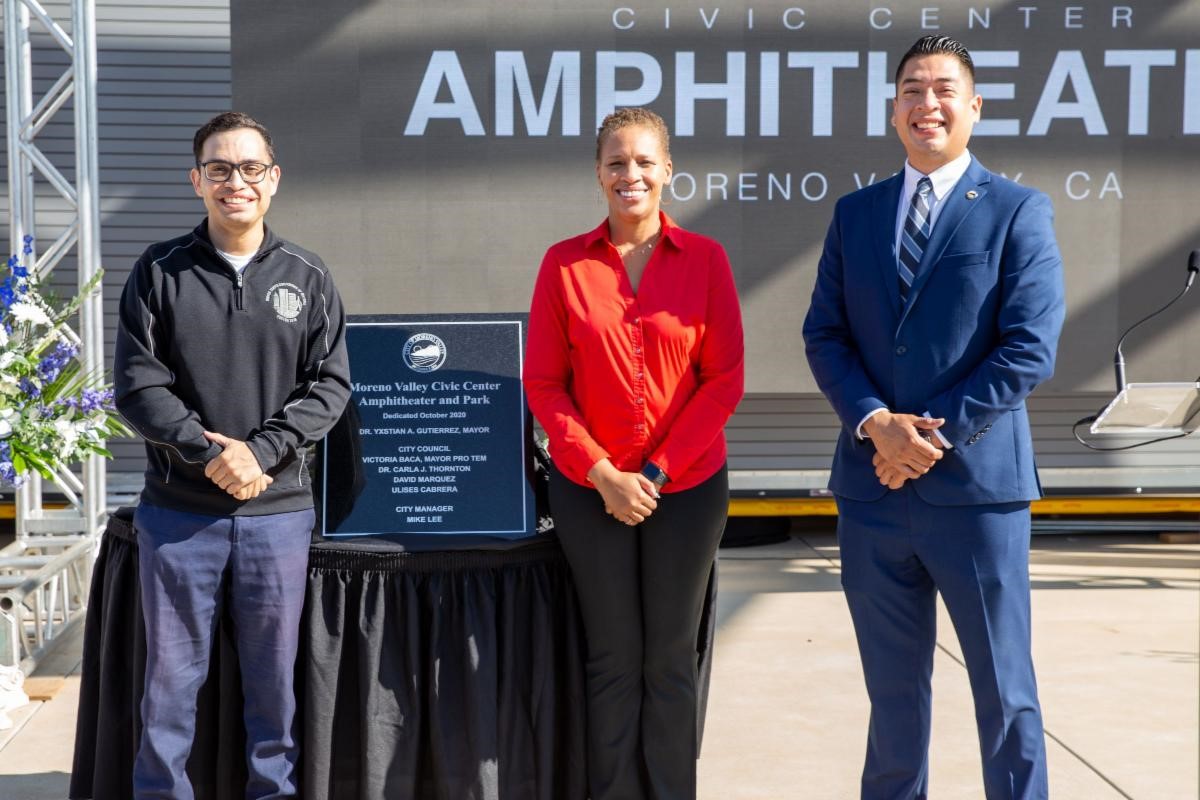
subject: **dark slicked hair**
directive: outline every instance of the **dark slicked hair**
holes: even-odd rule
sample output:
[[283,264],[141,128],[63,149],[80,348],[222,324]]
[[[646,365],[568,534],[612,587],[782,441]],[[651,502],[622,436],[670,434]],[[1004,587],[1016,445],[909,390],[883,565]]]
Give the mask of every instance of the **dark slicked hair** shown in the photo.
[[942,35],[928,35],[917,40],[902,57],[896,69],[894,83],[899,84],[903,70],[909,60],[933,55],[949,55],[958,59],[969,77],[972,88],[975,83],[975,70],[972,58],[966,47],[958,41],[948,36]]
[[233,111],[220,113],[208,121],[196,131],[193,142],[193,148],[195,160],[199,164],[204,144],[208,138],[215,134],[232,130],[243,129],[250,129],[259,133],[264,140],[270,161],[275,162],[275,153],[271,136],[267,128],[262,124],[245,113]]
[[648,128],[658,137],[664,153],[669,159],[669,134],[667,125],[663,118],[649,109],[638,107],[629,107],[616,110],[605,117],[597,134],[596,153],[596,161],[600,161],[602,148],[605,141],[610,135],[623,128],[636,126]]

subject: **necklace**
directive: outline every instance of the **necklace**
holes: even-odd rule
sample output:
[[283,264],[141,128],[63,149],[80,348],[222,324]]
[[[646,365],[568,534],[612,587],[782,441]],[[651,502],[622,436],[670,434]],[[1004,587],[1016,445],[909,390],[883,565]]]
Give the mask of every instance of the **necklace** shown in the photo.
[[642,253],[652,249],[657,242],[661,235],[661,229],[645,242],[627,251],[621,256],[623,260],[638,256]]

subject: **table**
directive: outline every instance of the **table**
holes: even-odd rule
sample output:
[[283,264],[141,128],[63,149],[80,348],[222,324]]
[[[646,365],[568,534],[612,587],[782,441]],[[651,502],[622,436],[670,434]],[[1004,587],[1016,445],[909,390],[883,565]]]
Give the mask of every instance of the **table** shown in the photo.
[[[585,640],[569,571],[554,537],[543,536],[503,551],[406,552],[320,541],[312,546],[297,676],[302,796],[313,800],[434,798],[450,800],[586,800]],[[138,590],[137,542],[132,529],[132,509],[123,509],[110,519],[95,567],[86,624],[80,704],[70,795],[74,799],[128,800],[138,736],[145,644]],[[196,741],[188,767],[199,800],[225,800],[242,796],[245,778],[240,678],[226,618],[220,624],[208,681],[200,691]],[[698,644],[702,697],[706,697],[716,571]],[[703,701],[696,731],[702,732]]]

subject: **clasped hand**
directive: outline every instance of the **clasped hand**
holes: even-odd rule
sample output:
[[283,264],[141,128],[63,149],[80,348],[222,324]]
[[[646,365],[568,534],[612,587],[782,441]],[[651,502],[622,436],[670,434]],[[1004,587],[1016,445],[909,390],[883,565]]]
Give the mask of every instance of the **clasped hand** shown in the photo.
[[899,489],[906,481],[919,478],[928,472],[943,456],[943,448],[939,438],[928,435],[944,424],[944,419],[934,419],[908,414],[895,414],[883,410],[864,423],[864,429],[877,450],[872,460],[878,480],[890,489]]
[[208,462],[205,469],[205,475],[217,485],[237,500],[245,501],[258,496],[273,482],[273,478],[263,472],[255,456],[244,441],[234,439],[215,432],[203,431],[206,439],[223,447],[222,453]]
[[621,472],[606,458],[596,463],[589,472],[588,477],[596,487],[603,499],[606,512],[618,520],[628,525],[637,525],[650,516],[657,506],[658,494],[653,482],[640,473]]

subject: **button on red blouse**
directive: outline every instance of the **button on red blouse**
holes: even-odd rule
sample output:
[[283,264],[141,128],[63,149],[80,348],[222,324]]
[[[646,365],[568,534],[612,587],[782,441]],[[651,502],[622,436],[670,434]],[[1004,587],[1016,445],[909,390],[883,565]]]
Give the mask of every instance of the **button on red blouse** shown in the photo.
[[738,299],[730,265],[722,247],[712,239],[681,229],[665,214],[660,214],[663,232],[634,293],[617,250],[610,241],[607,220],[591,232],[553,245],[543,259],[533,294],[523,379],[530,408],[550,437],[550,453],[557,468],[570,480],[588,486],[586,473],[605,456],[621,471],[638,471],[651,460],[671,476],[664,492],[687,490],[712,476],[726,461],[724,426],[742,396],[744,379],[743,336]]

